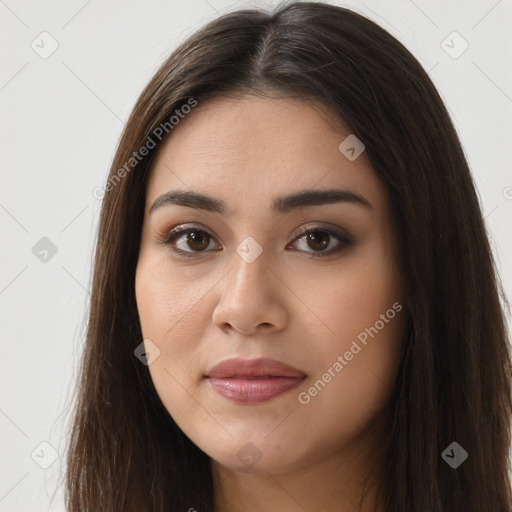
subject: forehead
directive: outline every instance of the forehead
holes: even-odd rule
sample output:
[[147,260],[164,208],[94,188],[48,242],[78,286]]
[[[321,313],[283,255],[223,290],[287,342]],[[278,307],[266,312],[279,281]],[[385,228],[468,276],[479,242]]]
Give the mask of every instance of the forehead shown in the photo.
[[265,99],[253,96],[245,96],[240,98],[219,98],[200,103],[175,126],[161,147],[151,169],[146,196],[147,210],[159,195],[170,190],[192,191],[215,196],[227,203],[230,213],[236,214],[245,209],[269,208],[276,197],[307,189],[345,188],[364,196],[373,206],[383,207],[383,190],[364,152],[352,162],[339,150],[339,146],[351,133],[350,128],[320,103],[295,99]]

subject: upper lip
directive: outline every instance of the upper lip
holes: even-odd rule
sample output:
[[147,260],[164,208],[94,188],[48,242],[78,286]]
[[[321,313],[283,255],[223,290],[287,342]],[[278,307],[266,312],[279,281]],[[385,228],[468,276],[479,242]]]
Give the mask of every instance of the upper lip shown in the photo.
[[214,366],[207,372],[206,377],[219,378],[242,377],[288,377],[301,378],[307,375],[298,369],[279,361],[269,358],[262,357],[255,359],[229,358],[223,361]]

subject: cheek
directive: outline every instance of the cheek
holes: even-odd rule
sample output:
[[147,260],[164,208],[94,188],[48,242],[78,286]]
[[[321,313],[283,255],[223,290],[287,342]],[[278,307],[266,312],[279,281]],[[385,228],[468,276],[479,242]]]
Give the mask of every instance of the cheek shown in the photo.
[[[400,279],[382,245],[374,244],[365,250],[353,255],[335,270],[328,273],[314,284],[311,280],[304,281],[301,292],[313,306],[326,329],[326,341],[331,350],[348,350],[351,342],[361,333],[364,339],[366,329],[370,329],[377,324],[381,338],[395,339],[401,329],[400,316],[392,304],[399,302],[397,308],[401,309],[403,296]],[[390,343],[379,344],[384,351]]]
[[204,294],[196,283],[186,283],[182,276],[176,274],[163,258],[150,255],[139,260],[136,276],[136,299],[143,338],[151,340],[159,349],[159,355],[149,366],[150,375],[158,395],[170,415],[179,423],[195,413],[195,402],[190,397],[189,390],[198,377],[198,363],[197,359],[205,315],[201,299]]
[[165,258],[153,256],[139,259],[136,276],[136,298],[142,332],[144,339],[150,339],[160,350],[160,357],[151,365],[150,370],[164,366],[173,372],[173,367],[186,367],[185,363],[197,350],[201,338],[200,334],[208,317],[201,309],[204,305],[201,300],[206,292],[208,287],[199,286],[200,281],[188,282],[175,272],[170,265],[166,265]]
[[317,286],[309,291],[313,303],[327,329],[310,355],[314,370],[311,377],[299,391],[301,395],[300,403],[311,410],[310,421],[315,424],[321,417],[333,430],[342,426],[354,432],[361,428],[382,408],[392,388],[398,368],[405,322],[402,291],[400,280],[384,250],[380,246],[361,255],[343,270],[329,280],[317,281]]
[[297,398],[304,410],[304,417],[308,428],[313,432],[322,432],[326,439],[338,439],[343,444],[346,440],[352,439],[365,429],[383,408],[390,395],[399,365],[401,348],[403,321],[397,316],[379,330],[374,324],[359,332],[362,336],[345,336],[322,352],[322,363],[318,369],[298,392]]

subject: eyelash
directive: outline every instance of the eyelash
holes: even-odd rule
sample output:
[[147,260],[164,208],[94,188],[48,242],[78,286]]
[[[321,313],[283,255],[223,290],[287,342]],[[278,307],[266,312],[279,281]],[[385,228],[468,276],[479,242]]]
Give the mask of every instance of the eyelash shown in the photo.
[[[313,251],[303,251],[309,254],[314,259],[320,259],[328,257],[340,252],[347,247],[352,245],[353,241],[348,237],[325,228],[317,227],[302,230],[293,241],[293,243],[303,238],[310,233],[324,233],[337,239],[340,243],[336,248],[328,251],[317,252]],[[206,231],[200,228],[192,227],[178,226],[160,241],[164,246],[171,246],[178,239],[185,234],[193,232],[203,234],[211,239],[215,238]],[[186,258],[195,258],[196,255],[208,252],[207,250],[199,251],[185,251],[175,248],[171,248],[172,251]]]

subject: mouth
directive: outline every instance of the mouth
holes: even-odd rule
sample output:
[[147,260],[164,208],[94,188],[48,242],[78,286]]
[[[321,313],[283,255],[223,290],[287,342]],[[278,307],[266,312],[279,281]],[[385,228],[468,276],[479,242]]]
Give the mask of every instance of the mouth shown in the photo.
[[253,404],[265,402],[294,389],[302,383],[307,376],[304,372],[286,364],[269,358],[261,358],[250,360],[237,358],[233,358],[224,361],[213,367],[205,376],[214,390],[221,396],[229,400],[240,403]]

